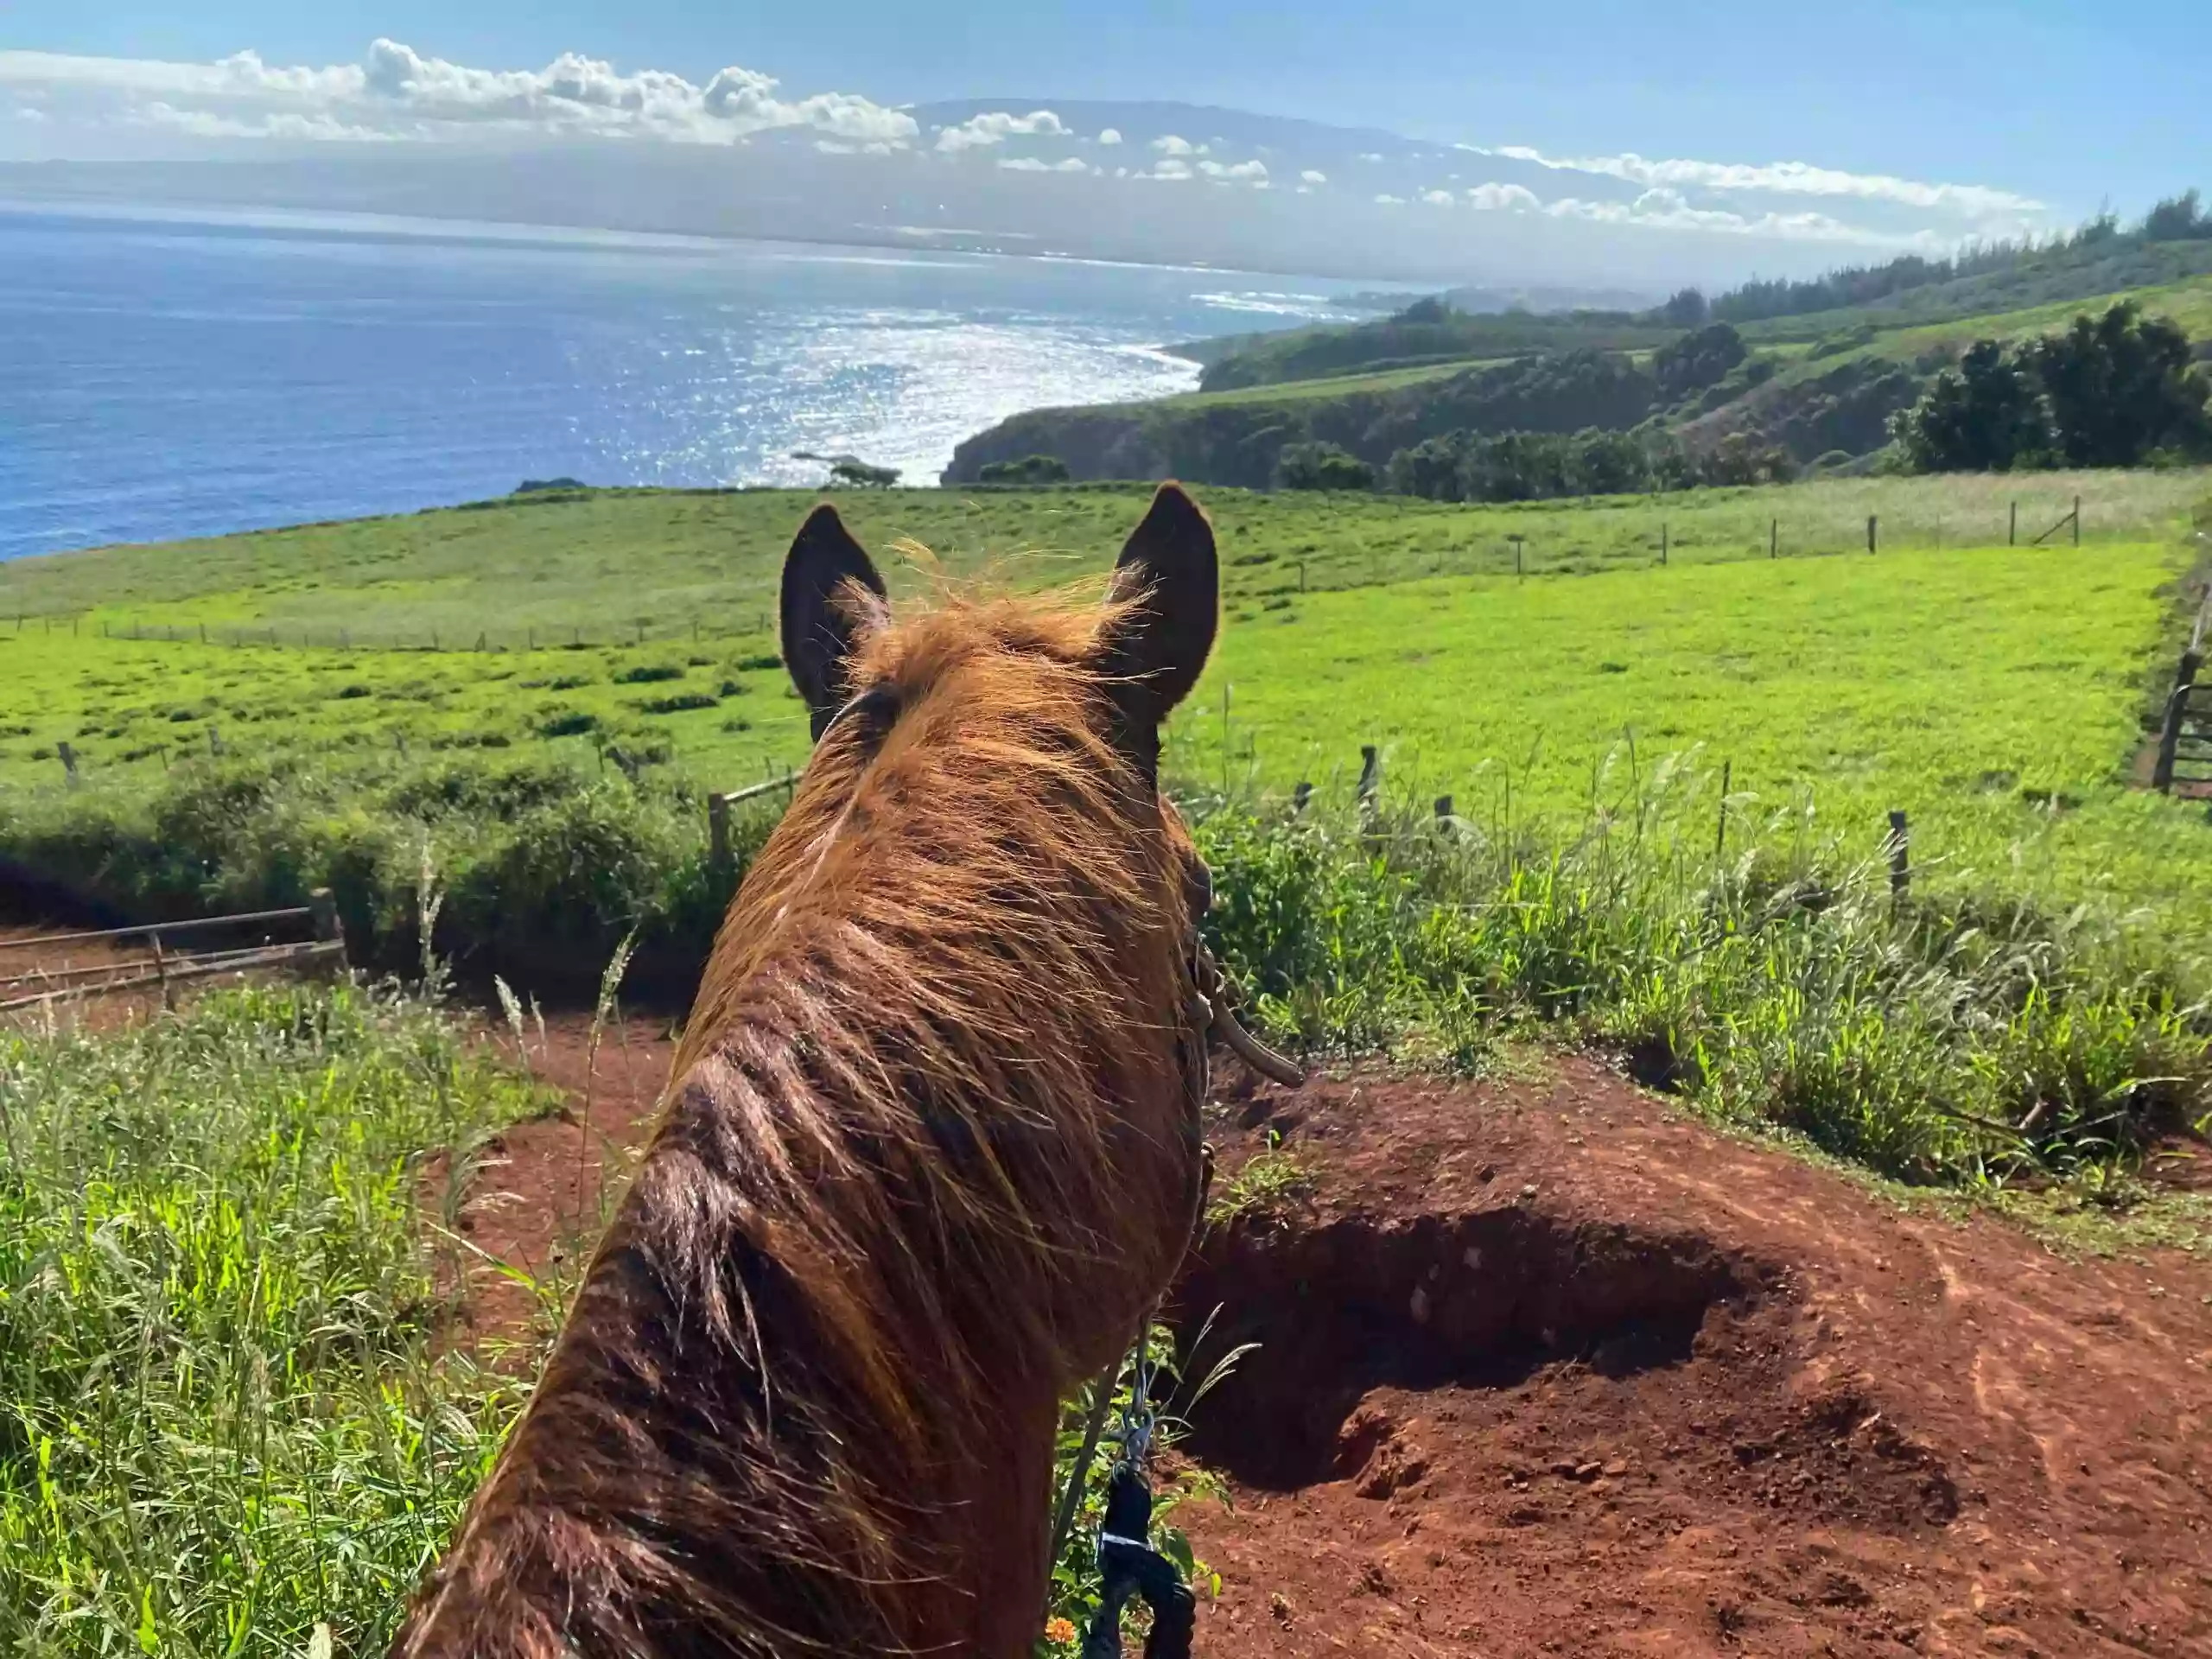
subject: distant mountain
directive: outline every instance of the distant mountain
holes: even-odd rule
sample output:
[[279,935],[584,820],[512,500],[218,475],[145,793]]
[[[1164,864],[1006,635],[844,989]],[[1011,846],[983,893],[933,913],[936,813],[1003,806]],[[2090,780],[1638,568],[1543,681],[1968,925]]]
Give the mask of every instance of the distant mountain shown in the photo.
[[897,144],[844,143],[799,130],[768,130],[734,145],[484,139],[467,146],[214,141],[151,158],[0,162],[0,197],[23,203],[67,200],[377,213],[517,224],[1054,256],[1309,275],[1465,290],[1465,307],[1650,304],[1682,283],[1720,283],[1758,271],[1806,276],[1834,261],[1834,247],[1748,228],[1721,234],[1636,218],[1660,193],[1607,174],[1564,173],[1522,152],[1482,151],[1366,130],[1184,104],[1039,99],[959,100],[908,109],[917,130]]

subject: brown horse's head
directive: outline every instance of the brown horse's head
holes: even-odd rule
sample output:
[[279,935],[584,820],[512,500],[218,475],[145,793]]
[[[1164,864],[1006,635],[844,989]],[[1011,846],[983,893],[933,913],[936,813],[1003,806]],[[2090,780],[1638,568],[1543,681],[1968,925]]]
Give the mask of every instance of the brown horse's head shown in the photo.
[[957,595],[898,617],[873,564],[829,507],[810,518],[787,557],[781,603],[785,655],[817,739],[815,757],[728,913],[687,1031],[663,1122],[582,1290],[536,1397],[401,1645],[410,1654],[960,1652],[1026,1655],[1042,1611],[1046,1498],[1058,1399],[1118,1353],[1166,1287],[1194,1220],[1200,1169],[1191,941],[1205,871],[1158,785],[1160,723],[1198,678],[1217,627],[1217,553],[1205,516],[1169,485],[1129,539],[1103,601]]

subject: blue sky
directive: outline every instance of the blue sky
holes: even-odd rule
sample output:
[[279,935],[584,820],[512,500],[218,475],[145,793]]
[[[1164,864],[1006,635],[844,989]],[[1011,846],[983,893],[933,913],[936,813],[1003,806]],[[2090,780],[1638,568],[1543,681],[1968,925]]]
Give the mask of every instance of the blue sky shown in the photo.
[[907,0],[841,0],[835,6],[729,5],[723,0],[12,0],[0,21],[0,47],[130,57],[207,60],[250,47],[272,63],[350,62],[378,35],[461,63],[535,67],[566,50],[703,79],[728,62],[766,72],[794,88],[851,90],[890,103],[963,97],[1173,99],[1388,128],[1412,136],[1573,152],[1634,151],[1748,161],[1808,160],[1827,167],[2001,184],[2085,213],[2107,196],[2127,207],[2212,174],[2204,75],[2212,61],[2212,4],[2204,0],[2139,0],[2124,8],[2076,0],[1710,0],[1672,6],[1643,0],[1561,0],[1546,7],[1420,0],[1376,7],[1314,0],[1126,0],[1107,6],[1039,0],[976,0],[926,8]]

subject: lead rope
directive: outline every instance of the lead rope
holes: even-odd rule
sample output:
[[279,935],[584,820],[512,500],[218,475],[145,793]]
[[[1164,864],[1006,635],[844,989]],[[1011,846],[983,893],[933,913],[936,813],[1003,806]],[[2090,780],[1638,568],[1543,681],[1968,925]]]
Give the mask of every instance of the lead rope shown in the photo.
[[[1147,1352],[1152,1311],[1141,1319],[1129,1356],[1133,1368],[1130,1396],[1122,1411],[1120,1457],[1110,1477],[1096,1556],[1102,1579],[1101,1600],[1080,1648],[1082,1659],[1120,1659],[1122,1613],[1132,1596],[1141,1598],[1154,1614],[1145,1648],[1146,1659],[1189,1659],[1195,1627],[1196,1598],[1176,1565],[1150,1545],[1153,1494],[1143,1473],[1158,1416],[1149,1399],[1155,1369]],[[1194,1109],[1202,1107],[1206,1091],[1205,1046],[1217,1038],[1256,1072],[1289,1088],[1305,1082],[1303,1070],[1252,1036],[1236,1017],[1224,974],[1201,936],[1192,949],[1193,993],[1190,1014],[1198,1051],[1194,1072]],[[1050,1560],[1056,1565],[1061,1558],[1122,1367],[1117,1363],[1096,1383],[1082,1444],[1056,1516]],[[1192,1237],[1203,1225],[1206,1189],[1211,1185],[1211,1147],[1206,1147]]]
[[1188,1659],[1195,1628],[1196,1599],[1176,1565],[1149,1544],[1153,1497],[1143,1471],[1157,1418],[1149,1397],[1154,1368],[1147,1352],[1147,1332],[1141,1330],[1135,1349],[1129,1399],[1123,1408],[1121,1434],[1122,1455],[1109,1479],[1097,1548],[1097,1562],[1102,1577],[1101,1602],[1081,1644],[1082,1659],[1121,1659],[1120,1626],[1122,1611],[1132,1596],[1141,1598],[1154,1615],[1145,1649],[1146,1659]]

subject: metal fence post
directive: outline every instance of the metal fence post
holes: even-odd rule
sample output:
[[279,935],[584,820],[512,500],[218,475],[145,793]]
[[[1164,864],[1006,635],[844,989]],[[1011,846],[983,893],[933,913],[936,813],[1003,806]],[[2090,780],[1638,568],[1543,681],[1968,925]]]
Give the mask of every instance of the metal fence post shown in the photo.
[[2171,792],[2189,698],[2203,661],[2201,651],[2194,646],[2181,657],[2173,689],[2167,701],[2154,769],[2153,787],[2162,792]]

